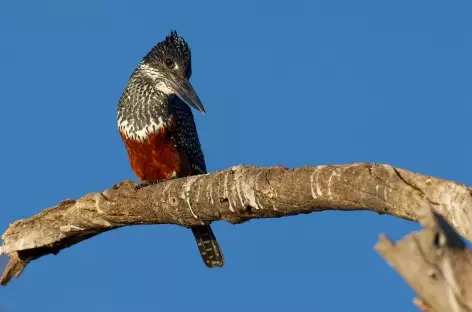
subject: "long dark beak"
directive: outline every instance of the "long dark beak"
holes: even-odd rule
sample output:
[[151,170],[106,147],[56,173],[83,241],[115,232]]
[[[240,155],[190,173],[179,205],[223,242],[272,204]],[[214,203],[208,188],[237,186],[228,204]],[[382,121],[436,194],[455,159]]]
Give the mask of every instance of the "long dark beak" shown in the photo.
[[206,114],[205,110],[199,98],[194,89],[188,80],[184,78],[185,79],[171,79],[172,84],[175,90],[184,102],[198,110],[204,114]]

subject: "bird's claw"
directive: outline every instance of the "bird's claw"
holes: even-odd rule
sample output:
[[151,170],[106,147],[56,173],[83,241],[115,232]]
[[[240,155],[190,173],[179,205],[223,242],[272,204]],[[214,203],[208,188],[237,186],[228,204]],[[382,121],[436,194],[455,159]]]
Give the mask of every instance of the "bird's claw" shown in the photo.
[[135,189],[138,190],[142,188],[143,188],[157,184],[163,182],[173,179],[174,178],[167,178],[169,179],[151,180],[143,180],[142,182],[135,186]]
[[143,180],[142,182],[135,186],[135,189],[138,190],[142,188],[157,184],[158,183],[163,181],[161,180]]

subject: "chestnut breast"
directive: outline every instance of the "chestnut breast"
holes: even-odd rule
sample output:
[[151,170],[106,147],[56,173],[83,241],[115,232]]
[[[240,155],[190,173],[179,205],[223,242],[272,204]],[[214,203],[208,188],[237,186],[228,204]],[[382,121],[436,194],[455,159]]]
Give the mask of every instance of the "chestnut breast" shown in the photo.
[[137,177],[141,180],[147,180],[152,181],[172,178],[176,176],[181,177],[187,176],[191,174],[191,168],[187,156],[184,151],[175,144],[172,134],[176,125],[174,123],[173,127],[161,127],[155,132],[149,134],[145,140],[140,141],[131,139],[120,131],[121,136],[127,149],[131,167]]

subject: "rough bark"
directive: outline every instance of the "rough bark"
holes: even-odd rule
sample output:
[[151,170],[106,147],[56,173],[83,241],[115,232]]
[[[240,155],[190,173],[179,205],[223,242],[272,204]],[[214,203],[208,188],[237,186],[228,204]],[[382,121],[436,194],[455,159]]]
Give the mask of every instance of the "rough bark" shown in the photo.
[[472,254],[464,242],[443,217],[433,211],[429,211],[424,217],[420,217],[420,221],[424,227],[424,230],[412,234],[395,244],[385,237],[381,236],[375,248],[402,276],[418,294],[420,298],[415,300],[415,304],[424,311],[439,311],[472,312]]
[[472,239],[471,218],[472,196],[470,188],[462,184],[417,174],[387,165],[369,164],[351,164],[351,165],[304,167],[295,170],[282,167],[266,168],[239,166],[210,174],[189,177],[167,181],[136,190],[136,184],[126,180],[103,192],[88,194],[78,200],[65,200],[55,207],[49,208],[30,218],[13,222],[3,235],[3,244],[0,253],[9,255],[10,261],[0,281],[4,286],[13,277],[19,276],[29,262],[47,254],[56,254],[61,250],[100,233],[128,225],[153,224],[175,224],[190,226],[223,220],[236,224],[255,218],[271,218],[327,210],[368,210],[416,221],[426,205],[430,205],[450,222],[465,237]]

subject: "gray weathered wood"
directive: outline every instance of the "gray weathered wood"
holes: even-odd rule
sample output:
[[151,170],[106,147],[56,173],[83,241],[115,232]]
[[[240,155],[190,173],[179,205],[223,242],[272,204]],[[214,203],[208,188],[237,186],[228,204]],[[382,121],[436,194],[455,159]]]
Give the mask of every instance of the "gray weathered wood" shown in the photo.
[[420,221],[425,228],[421,231],[411,234],[395,244],[382,235],[375,247],[391,266],[396,269],[407,282],[417,293],[421,299],[415,302],[428,311],[472,312],[472,254],[461,238],[441,215],[425,207],[424,215],[420,217]]

